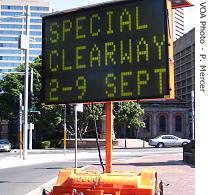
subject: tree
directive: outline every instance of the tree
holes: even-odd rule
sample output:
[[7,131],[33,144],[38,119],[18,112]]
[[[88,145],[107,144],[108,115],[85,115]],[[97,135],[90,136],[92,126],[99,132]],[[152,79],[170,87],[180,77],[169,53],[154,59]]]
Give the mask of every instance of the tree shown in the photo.
[[0,116],[5,119],[8,120],[12,119],[13,117],[17,116],[18,112],[18,101],[20,90],[22,93],[23,89],[23,86],[21,82],[23,76],[21,75],[13,74],[9,74],[5,76],[4,76],[2,80],[0,80]]
[[[83,107],[83,112],[78,112],[78,122],[77,120],[78,126],[78,131],[80,139],[82,140],[83,136],[89,133],[95,134],[95,126],[94,121],[95,119],[97,124],[99,122],[104,111],[104,104],[84,104]],[[74,117],[73,112],[68,112],[70,113],[67,118],[68,127],[70,131],[72,134],[75,133],[74,124]],[[93,131],[94,129],[94,133]]]
[[127,125],[128,129],[135,128],[144,127],[145,125],[141,118],[143,116],[144,112],[144,111],[141,107],[139,103],[135,102],[118,102],[120,103],[115,103],[114,109],[115,121],[116,124],[120,124],[124,125],[125,130]]

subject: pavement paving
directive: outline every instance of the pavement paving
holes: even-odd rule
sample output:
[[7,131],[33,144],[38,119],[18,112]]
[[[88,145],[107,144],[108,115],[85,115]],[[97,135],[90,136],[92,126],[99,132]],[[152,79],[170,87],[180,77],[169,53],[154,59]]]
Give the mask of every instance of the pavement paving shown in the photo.
[[[195,167],[185,164],[182,160],[182,154],[169,154],[167,155],[157,155],[140,157],[135,159],[115,161],[113,162],[112,171],[129,172],[141,172],[142,169],[153,169],[157,170],[158,174],[158,181],[162,180],[165,185],[169,184],[168,186],[164,186],[164,195],[195,195]],[[40,195],[43,189],[47,189],[49,192],[56,183],[57,178],[53,178],[52,180],[29,193],[26,195]],[[88,166],[82,168],[83,171],[102,171],[101,165],[97,164],[92,165]]]
[[[113,163],[113,165],[112,170],[116,171],[120,171],[139,172],[143,169],[154,169],[158,171],[158,177],[159,181],[162,180],[165,184],[169,184],[168,186],[164,186],[164,195],[194,195],[195,193],[195,168],[192,166],[185,164],[182,159],[183,158],[181,154],[170,154],[166,155],[162,155],[148,156],[142,157],[135,159],[127,160],[123,162],[121,161],[118,163]],[[93,171],[96,170],[101,170],[101,167],[98,165],[93,165],[84,170],[88,170]]]

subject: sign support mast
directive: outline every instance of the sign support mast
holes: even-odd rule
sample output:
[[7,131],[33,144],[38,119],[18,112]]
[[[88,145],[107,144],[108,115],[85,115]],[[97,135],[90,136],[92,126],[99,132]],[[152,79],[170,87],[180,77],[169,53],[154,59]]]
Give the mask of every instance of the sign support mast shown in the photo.
[[106,104],[105,102],[106,116],[106,170],[105,168],[106,172],[107,173],[111,173],[112,171],[112,102],[107,102]]

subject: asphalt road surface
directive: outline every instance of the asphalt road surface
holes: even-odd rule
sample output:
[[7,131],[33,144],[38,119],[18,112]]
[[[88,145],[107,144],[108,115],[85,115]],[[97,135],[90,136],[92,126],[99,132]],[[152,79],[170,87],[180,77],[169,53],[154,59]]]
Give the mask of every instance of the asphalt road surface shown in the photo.
[[[51,162],[26,166],[16,167],[10,168],[0,169],[0,195],[23,195],[29,192],[43,184],[47,182],[58,175],[59,170],[63,168],[74,167],[74,161],[68,162]],[[166,155],[170,153],[175,153],[179,154],[182,153],[182,148],[160,148],[162,149],[154,148],[149,148],[145,149],[113,149],[113,162],[120,159],[124,160],[133,158],[137,158],[141,156],[152,155]],[[97,150],[92,149],[90,150],[80,150],[77,152],[86,152],[87,156],[84,158],[80,157],[78,160],[78,167],[81,167],[92,164],[99,163]],[[40,153],[40,155],[50,153],[61,153],[64,151],[58,150],[46,150],[44,151],[34,151],[35,154]],[[0,153],[0,160],[7,156],[11,156],[15,154],[12,153]],[[87,158],[89,153],[94,153],[95,155],[91,155],[91,158]],[[74,153],[74,150],[70,150],[66,152]]]

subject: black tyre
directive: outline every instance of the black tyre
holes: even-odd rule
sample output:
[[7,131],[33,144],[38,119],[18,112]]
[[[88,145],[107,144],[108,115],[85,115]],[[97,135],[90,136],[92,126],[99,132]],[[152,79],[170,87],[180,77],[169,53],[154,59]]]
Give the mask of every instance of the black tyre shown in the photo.
[[47,193],[45,189],[43,189],[42,194],[43,195],[47,195]]
[[159,148],[163,148],[164,147],[164,143],[161,142],[157,144],[158,149]]
[[160,189],[159,194],[159,195],[163,195],[163,182],[161,180],[159,184],[159,191]]

